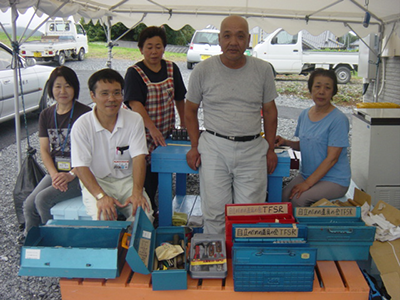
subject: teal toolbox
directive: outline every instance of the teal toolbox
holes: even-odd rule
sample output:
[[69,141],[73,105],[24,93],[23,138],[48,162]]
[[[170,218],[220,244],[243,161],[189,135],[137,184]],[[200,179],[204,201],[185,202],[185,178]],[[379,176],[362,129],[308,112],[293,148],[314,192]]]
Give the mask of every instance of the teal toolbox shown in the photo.
[[369,249],[374,241],[376,228],[365,225],[361,218],[361,207],[344,207],[322,206],[320,207],[303,207],[295,209],[295,217],[299,224],[307,225],[308,229],[308,240],[310,246],[318,249],[317,256],[317,260],[351,261],[356,260],[367,260],[369,257]]
[[249,292],[257,292],[274,291],[278,292],[293,291],[312,291],[314,278],[314,270],[316,263],[317,250],[309,246],[307,242],[307,227],[302,225],[290,224],[259,223],[257,224],[233,224],[233,244],[232,259],[234,286],[234,291]]
[[[140,206],[137,210],[133,227],[132,234],[129,244],[128,252],[126,256],[126,260],[133,271],[143,274],[151,274],[152,278],[152,289],[157,291],[166,290],[182,290],[187,289],[187,271],[188,265],[186,259],[186,249],[187,241],[185,233],[185,227],[169,226],[159,227],[155,229],[145,213]],[[158,263],[155,254],[155,249],[163,243],[173,241],[175,235],[178,235],[179,240],[184,242],[183,248],[184,252],[183,269],[174,268],[163,270],[158,270]]]
[[21,250],[21,264],[18,276],[41,276],[75,278],[108,278],[110,279],[118,277],[124,263],[126,251],[121,245],[122,237],[129,229],[131,222],[119,221],[65,220],[50,220],[46,225],[38,227],[33,227],[28,233],[24,244]]

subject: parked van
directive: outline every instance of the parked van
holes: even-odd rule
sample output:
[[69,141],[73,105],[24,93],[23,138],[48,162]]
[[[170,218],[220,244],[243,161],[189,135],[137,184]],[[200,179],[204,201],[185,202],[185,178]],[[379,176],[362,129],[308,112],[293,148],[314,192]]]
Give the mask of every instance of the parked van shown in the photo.
[[219,44],[218,38],[219,30],[209,29],[204,29],[200,30],[196,30],[192,38],[187,54],[187,69],[193,69],[194,64],[202,61],[212,56],[221,54],[221,48]]

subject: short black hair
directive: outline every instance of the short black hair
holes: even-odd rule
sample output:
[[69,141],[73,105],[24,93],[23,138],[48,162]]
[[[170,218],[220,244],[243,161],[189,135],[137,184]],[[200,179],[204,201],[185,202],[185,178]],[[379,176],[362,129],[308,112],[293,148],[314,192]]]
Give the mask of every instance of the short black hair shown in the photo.
[[74,91],[74,100],[76,100],[79,98],[80,84],[77,76],[75,72],[75,71],[68,67],[64,66],[60,66],[55,68],[52,72],[49,77],[48,84],[48,96],[53,99],[54,99],[53,89],[55,80],[59,77],[64,77],[64,78],[69,85],[73,87]]
[[152,38],[156,36],[160,37],[163,43],[164,49],[167,45],[167,40],[165,30],[164,28],[155,26],[151,26],[141,31],[141,32],[139,36],[138,45],[139,49],[143,49],[145,41],[150,38]]
[[116,82],[120,83],[122,91],[124,87],[124,79],[120,74],[120,73],[113,69],[107,68],[100,70],[92,74],[88,80],[88,86],[90,91],[94,93],[96,88],[99,81],[102,81],[111,83]]
[[329,70],[321,68],[316,68],[311,74],[308,80],[308,88],[311,94],[312,87],[316,76],[322,76],[330,78],[333,80],[333,92],[332,97],[337,94],[338,90],[338,83],[337,79],[336,74],[333,70]]

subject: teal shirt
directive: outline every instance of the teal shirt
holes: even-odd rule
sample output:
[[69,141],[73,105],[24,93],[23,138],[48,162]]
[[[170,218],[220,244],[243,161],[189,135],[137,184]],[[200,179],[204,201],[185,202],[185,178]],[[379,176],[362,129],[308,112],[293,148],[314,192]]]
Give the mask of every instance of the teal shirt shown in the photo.
[[341,153],[337,162],[320,181],[327,181],[336,183],[342,186],[349,186],[351,177],[351,173],[349,161],[347,153],[347,147],[349,147],[349,140],[348,136],[349,130],[349,120],[337,107],[322,119],[316,122],[311,121],[308,116],[310,107],[300,114],[295,134],[300,139],[301,161],[301,174],[305,180],[313,173],[327,156],[327,151],[329,146],[338,147],[342,147]]

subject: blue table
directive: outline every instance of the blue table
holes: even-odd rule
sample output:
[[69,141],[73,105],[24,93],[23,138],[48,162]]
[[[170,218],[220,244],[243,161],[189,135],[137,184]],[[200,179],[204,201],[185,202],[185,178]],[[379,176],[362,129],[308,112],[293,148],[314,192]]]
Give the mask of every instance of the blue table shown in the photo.
[[[186,195],[186,174],[198,173],[198,171],[192,170],[187,164],[186,155],[190,148],[190,142],[184,141],[167,140],[167,147],[157,147],[152,153],[152,172],[159,172],[159,226],[172,226],[172,174],[176,172],[176,184],[175,195]],[[282,194],[282,178],[290,175],[290,158],[288,152],[286,151],[278,154],[278,164],[273,174],[268,175],[268,202],[281,202]]]

